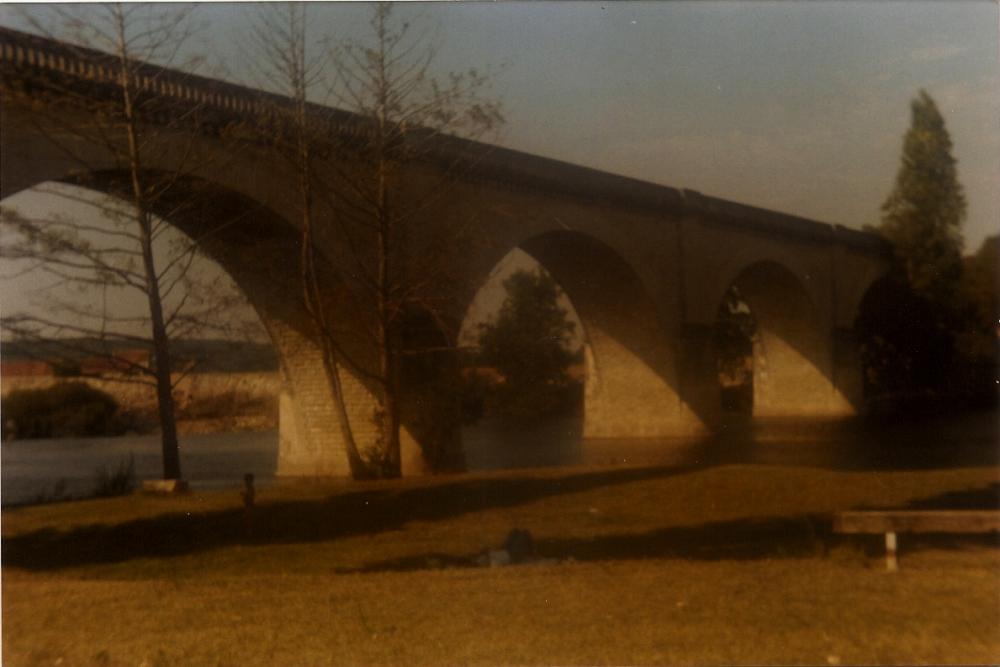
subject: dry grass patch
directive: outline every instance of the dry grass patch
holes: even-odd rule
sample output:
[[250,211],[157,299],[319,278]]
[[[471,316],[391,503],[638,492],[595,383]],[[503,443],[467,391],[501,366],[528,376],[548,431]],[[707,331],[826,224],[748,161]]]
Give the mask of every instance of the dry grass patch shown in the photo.
[[[902,572],[889,576],[877,558],[878,540],[835,539],[824,516],[835,510],[866,506],[997,504],[998,474],[995,469],[878,473],[730,465],[714,469],[621,468],[531,471],[361,484],[338,482],[283,483],[260,491],[252,537],[245,537],[239,498],[233,491],[164,498],[139,496],[13,510],[3,514],[3,635],[5,664],[193,664],[197,665],[348,664],[624,664],[994,662],[1000,653],[1000,556],[989,539],[902,537]],[[478,552],[500,544],[513,526],[531,530],[545,563],[493,569],[472,566]]]

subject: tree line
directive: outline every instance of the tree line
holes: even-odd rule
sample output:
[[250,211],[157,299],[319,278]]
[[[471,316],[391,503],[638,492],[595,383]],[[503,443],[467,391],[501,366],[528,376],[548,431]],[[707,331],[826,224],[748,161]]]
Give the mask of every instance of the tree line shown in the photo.
[[945,121],[934,99],[922,89],[910,104],[910,126],[903,140],[901,161],[893,189],[883,205],[881,225],[872,229],[891,243],[893,264],[889,275],[870,291],[858,320],[866,393],[871,398],[885,398],[905,406],[922,397],[942,404],[996,403],[998,342],[1000,338],[1000,307],[997,260],[1000,235],[990,236],[974,254],[963,258],[962,224],[967,216],[967,205]]

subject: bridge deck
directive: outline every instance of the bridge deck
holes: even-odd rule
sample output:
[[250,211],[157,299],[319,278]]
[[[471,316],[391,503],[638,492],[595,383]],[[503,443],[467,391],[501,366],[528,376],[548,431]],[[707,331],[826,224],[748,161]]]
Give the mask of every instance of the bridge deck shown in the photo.
[[[430,155],[452,162],[460,156],[475,156],[468,163],[465,175],[515,187],[682,215],[697,215],[727,225],[790,236],[817,243],[836,243],[878,256],[888,252],[885,242],[874,234],[705,195],[694,190],[677,188],[453,136],[441,136]],[[6,86],[26,76],[38,84],[53,76],[86,81],[92,84],[115,85],[118,79],[118,65],[113,55],[0,26],[0,62]],[[141,63],[136,67],[138,87],[161,98],[214,111],[219,118],[266,117],[276,109],[287,108],[290,102],[285,96],[169,68]],[[365,119],[347,111],[312,103],[308,105],[310,115],[328,126],[330,134],[354,137],[366,131]]]

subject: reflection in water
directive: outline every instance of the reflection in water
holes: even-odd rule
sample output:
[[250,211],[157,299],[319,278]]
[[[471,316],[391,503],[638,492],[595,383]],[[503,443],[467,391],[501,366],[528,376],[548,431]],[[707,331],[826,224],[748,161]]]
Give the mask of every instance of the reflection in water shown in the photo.
[[582,464],[624,464],[693,465],[751,464],[807,466],[847,470],[878,470],[994,466],[1000,465],[998,414],[991,411],[957,417],[915,420],[904,422],[879,422],[857,418],[824,421],[804,419],[733,419],[715,434],[709,437],[581,440],[582,419],[578,417],[551,421],[527,430],[503,429],[487,420],[463,430],[467,466],[471,470],[484,470]]
[[[811,420],[776,420],[734,421],[710,438],[611,439],[583,441],[581,417],[554,420],[523,430],[502,429],[498,423],[485,420],[462,431],[466,461],[469,471],[588,464],[718,465],[736,463],[812,466],[847,470],[870,469],[874,470],[1000,466],[997,413],[987,412],[953,418],[929,419],[900,423],[876,423],[857,419],[822,422]],[[4,505],[20,504],[53,495],[58,485],[67,497],[87,496],[93,491],[98,469],[113,471],[132,454],[138,479],[155,479],[162,474],[159,436],[135,437],[8,441],[0,445],[0,498]],[[244,473],[252,472],[260,483],[266,484],[275,477],[278,436],[273,432],[235,433],[182,436],[181,443],[182,470],[194,488],[239,487]]]
[[577,464],[583,461],[582,434],[582,419],[578,417],[549,420],[526,429],[516,429],[504,428],[499,421],[487,418],[470,427],[463,428],[462,435],[466,466],[469,471],[556,466]]

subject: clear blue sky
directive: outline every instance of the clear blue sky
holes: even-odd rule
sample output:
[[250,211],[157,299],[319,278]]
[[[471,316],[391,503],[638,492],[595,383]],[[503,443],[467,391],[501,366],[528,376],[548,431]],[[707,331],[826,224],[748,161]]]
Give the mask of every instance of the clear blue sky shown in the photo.
[[[439,70],[497,66],[493,89],[504,105],[507,121],[501,141],[506,146],[630,176],[853,227],[878,223],[880,205],[892,188],[912,97],[923,87],[937,100],[952,136],[959,172],[969,202],[965,250],[973,252],[987,235],[1000,232],[1000,68],[998,64],[998,5],[994,2],[801,2],[537,3],[409,3],[397,8],[400,15],[418,15],[440,41]],[[234,76],[240,76],[248,22],[246,4],[207,4],[200,9],[206,28],[197,47],[225,62]],[[312,3],[313,36],[362,37],[371,7],[366,3]],[[24,27],[9,4],[0,8],[0,24]]]

